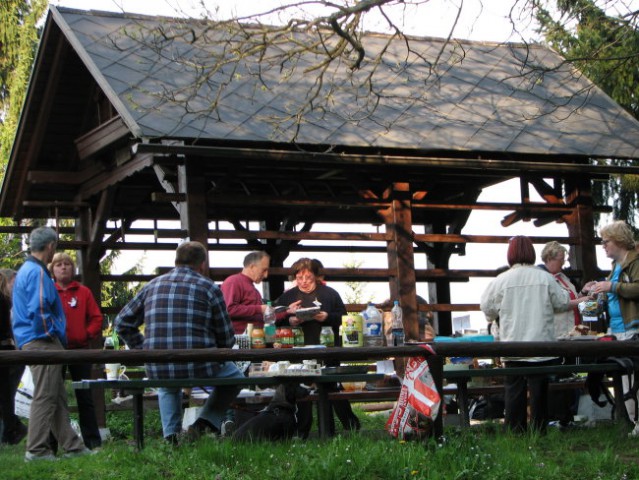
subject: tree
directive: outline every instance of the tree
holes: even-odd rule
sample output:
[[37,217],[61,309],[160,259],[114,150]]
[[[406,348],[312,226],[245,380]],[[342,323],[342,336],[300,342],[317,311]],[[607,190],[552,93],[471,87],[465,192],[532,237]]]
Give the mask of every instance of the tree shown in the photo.
[[[36,26],[47,6],[47,0],[4,0],[0,4],[0,176],[4,175],[27,87],[38,39],[38,30]],[[8,268],[17,268],[24,260],[22,253],[22,235],[5,234],[0,236],[0,266]],[[10,219],[0,218],[0,226],[8,226],[12,224]]]
[[37,25],[47,7],[47,0],[4,0],[0,5],[0,148],[1,154],[0,163],[4,172],[25,95],[37,45],[39,32]]
[[[346,281],[345,286],[346,290],[345,295],[345,303],[350,304],[361,304],[370,302],[373,298],[371,294],[366,292],[367,282],[350,281]],[[360,268],[364,264],[362,260],[352,259],[343,263],[343,267],[354,270]]]
[[[557,0],[544,2],[535,2],[534,8],[535,16],[540,26],[539,30],[552,47],[559,51],[567,61],[571,62],[599,87],[637,119],[639,118],[639,10],[617,15],[609,15],[593,0]],[[636,225],[637,197],[639,190],[639,176],[627,175],[611,179],[610,183],[596,183],[593,193],[598,201],[612,200],[614,218],[626,220],[630,225]],[[626,164],[626,161],[612,159],[615,164]]]

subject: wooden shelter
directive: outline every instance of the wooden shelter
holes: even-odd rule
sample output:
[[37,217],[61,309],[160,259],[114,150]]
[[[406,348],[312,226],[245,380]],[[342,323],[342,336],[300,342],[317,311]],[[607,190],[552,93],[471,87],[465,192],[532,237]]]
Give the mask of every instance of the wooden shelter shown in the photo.
[[[99,274],[99,261],[109,249],[174,250],[180,238],[204,241],[212,251],[266,250],[273,258],[268,285],[272,299],[284,289],[286,258],[311,250],[337,252],[387,252],[387,265],[357,269],[326,267],[331,280],[388,281],[390,298],[399,298],[404,308],[409,338],[417,335],[416,282],[433,282],[437,292],[427,308],[439,314],[440,334],[449,334],[451,312],[477,309],[476,305],[451,305],[450,282],[495,275],[495,270],[451,271],[449,261],[452,254],[463,254],[467,242],[506,243],[507,235],[464,236],[462,230],[472,210],[488,209],[504,211],[503,226],[522,220],[566,223],[568,235],[560,240],[571,246],[576,269],[590,279],[596,272],[593,213],[606,209],[592,204],[590,183],[618,173],[639,173],[638,168],[607,165],[606,158],[639,158],[639,123],[552,50],[538,45],[493,44],[426,38],[395,38],[378,34],[365,35],[366,56],[357,72],[339,60],[328,68],[319,92],[332,102],[316,107],[309,96],[317,84],[303,67],[318,62],[314,53],[300,53],[287,64],[265,64],[272,51],[238,54],[241,32],[200,20],[164,18],[50,7],[17,134],[0,193],[0,215],[17,220],[15,229],[31,218],[71,219],[74,239],[61,246],[77,250],[83,282],[99,293],[100,281],[136,279]],[[483,188],[519,177],[522,202],[481,204],[476,201]],[[354,80],[370,74],[375,80],[375,92],[361,92]],[[340,233],[313,230],[314,224],[342,224]],[[219,280],[238,270],[212,267],[210,276]],[[291,32],[291,45],[309,43],[308,33]],[[415,255],[427,255],[429,268],[415,269]],[[361,233],[356,225],[378,225],[377,233]],[[542,195],[543,202],[530,201],[530,186]],[[130,242],[133,234],[148,235],[149,242]],[[135,227],[139,220],[150,220],[151,228]],[[322,240],[323,247],[308,247],[309,240]],[[348,246],[348,241],[363,241],[369,245]],[[383,49],[383,62],[373,61]]]

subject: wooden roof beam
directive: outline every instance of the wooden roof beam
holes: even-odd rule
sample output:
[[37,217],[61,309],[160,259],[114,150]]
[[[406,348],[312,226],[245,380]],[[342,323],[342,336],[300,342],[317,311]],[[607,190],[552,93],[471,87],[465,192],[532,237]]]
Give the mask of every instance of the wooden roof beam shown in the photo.
[[457,158],[399,155],[365,154],[335,153],[262,149],[183,145],[167,145],[143,143],[133,145],[133,153],[151,153],[164,156],[157,162],[173,163],[179,161],[174,155],[188,155],[203,161],[210,157],[263,162],[267,161],[304,163],[308,165],[315,163],[327,164],[372,166],[415,165],[424,168],[435,168],[458,169],[467,171],[474,170],[519,174],[523,172],[555,176],[568,173],[579,174],[639,174],[639,166],[595,165],[588,163],[574,163],[564,156],[557,156],[545,161],[485,159],[489,153],[479,152],[485,158]]
[[129,129],[119,115],[118,115],[83,135],[79,137],[75,140],[76,149],[80,160],[84,160],[98,153],[113,144],[132,134]]

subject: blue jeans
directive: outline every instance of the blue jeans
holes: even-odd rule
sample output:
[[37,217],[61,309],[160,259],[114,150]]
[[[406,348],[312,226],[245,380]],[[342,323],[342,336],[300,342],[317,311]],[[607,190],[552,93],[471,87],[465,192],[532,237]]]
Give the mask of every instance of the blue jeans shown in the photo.
[[[182,388],[158,388],[158,399],[164,437],[174,434],[179,434],[182,429]],[[240,387],[236,386],[216,386],[213,391],[209,396],[198,417],[207,421],[219,430],[222,422],[226,416],[226,411],[239,392]],[[220,364],[220,369],[215,378],[244,378],[243,374],[236,366],[234,362],[225,362]]]

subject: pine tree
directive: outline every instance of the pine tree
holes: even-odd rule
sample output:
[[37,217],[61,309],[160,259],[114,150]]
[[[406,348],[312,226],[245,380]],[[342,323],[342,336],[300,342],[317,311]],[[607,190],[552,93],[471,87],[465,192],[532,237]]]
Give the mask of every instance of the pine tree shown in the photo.
[[[543,8],[537,4],[536,18],[540,26],[539,30],[549,44],[571,62],[599,87],[637,119],[639,119],[639,12],[629,12],[624,16],[610,16],[593,0],[557,0],[553,3],[555,8]],[[639,177],[633,175],[612,178],[610,182],[594,184],[593,196],[598,203],[604,203],[608,199],[612,199],[613,212],[614,218],[625,220],[631,225],[635,225],[639,187]],[[623,165],[629,164],[626,160],[612,159],[613,163]]]

